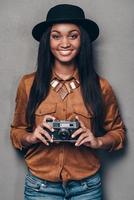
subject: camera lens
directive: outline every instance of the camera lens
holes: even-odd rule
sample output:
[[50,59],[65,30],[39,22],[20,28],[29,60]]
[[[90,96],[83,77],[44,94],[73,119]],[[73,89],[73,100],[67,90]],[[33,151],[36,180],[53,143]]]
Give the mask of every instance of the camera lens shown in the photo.
[[59,136],[61,140],[68,140],[70,136],[70,134],[68,130],[66,129],[60,129],[58,133]]

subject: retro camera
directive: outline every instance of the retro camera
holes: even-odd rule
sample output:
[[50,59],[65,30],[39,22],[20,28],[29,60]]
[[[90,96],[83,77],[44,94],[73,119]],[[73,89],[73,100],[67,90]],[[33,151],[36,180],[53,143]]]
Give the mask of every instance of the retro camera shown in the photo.
[[54,131],[55,132],[50,132],[48,133],[52,136],[53,134],[53,139],[54,141],[67,142],[74,142],[76,141],[78,137],[72,138],[71,136],[76,130],[80,128],[80,125],[78,120],[69,121],[63,120],[57,120],[47,119],[46,122],[53,127]]

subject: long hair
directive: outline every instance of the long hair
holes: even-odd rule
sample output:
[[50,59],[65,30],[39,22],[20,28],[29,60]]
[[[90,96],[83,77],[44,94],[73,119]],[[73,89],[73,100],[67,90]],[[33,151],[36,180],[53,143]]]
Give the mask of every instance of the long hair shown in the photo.
[[[104,120],[104,104],[102,96],[100,84],[99,79],[99,77],[95,70],[94,66],[92,50],[92,44],[89,36],[87,32],[80,26],[79,26],[81,34],[81,45],[79,53],[76,58],[77,65],[79,76],[81,88],[81,91],[84,102],[87,109],[91,108],[93,112],[93,130],[92,130],[96,136],[100,136],[104,134],[103,124]],[[26,114],[26,120],[28,125],[27,129],[28,131],[32,131],[35,124],[35,112],[40,103],[47,97],[49,90],[51,77],[52,75],[52,67],[54,62],[54,58],[51,52],[50,47],[50,35],[51,27],[49,27],[45,32],[42,37],[40,41],[38,53],[37,65],[37,69],[36,71],[34,80],[31,88],[27,107]]]
[[50,50],[50,35],[51,27],[49,27],[44,33],[40,41],[38,52],[37,63],[37,68],[33,82],[30,92],[29,98],[26,111],[26,120],[28,125],[27,129],[30,133],[32,131],[35,123],[35,112],[40,103],[47,97],[49,91],[49,87],[52,73],[52,69],[53,57]]
[[91,109],[93,112],[93,130],[92,130],[96,136],[100,136],[104,135],[105,131],[103,125],[104,125],[105,111],[105,107],[100,84],[100,80],[99,76],[96,71],[94,65],[94,60],[92,44],[91,40],[88,33],[86,32],[87,31],[80,26],[81,38],[81,47],[80,52],[77,58],[78,67],[80,83],[81,85],[81,91],[85,105],[88,111],[91,107]]

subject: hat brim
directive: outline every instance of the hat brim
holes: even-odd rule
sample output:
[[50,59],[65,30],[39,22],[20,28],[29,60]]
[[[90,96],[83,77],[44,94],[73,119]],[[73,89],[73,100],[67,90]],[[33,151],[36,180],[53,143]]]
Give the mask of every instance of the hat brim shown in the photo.
[[96,40],[97,36],[98,38],[99,32],[99,28],[97,24],[93,21],[88,19],[70,19],[72,20],[64,19],[60,20],[62,19],[59,20],[47,21],[45,21],[40,23],[35,26],[32,31],[32,36],[33,36],[35,40],[40,41],[40,40],[42,36],[42,35],[48,27],[54,24],[59,23],[65,22],[74,23],[80,25],[87,31],[90,36],[91,40],[92,41]]

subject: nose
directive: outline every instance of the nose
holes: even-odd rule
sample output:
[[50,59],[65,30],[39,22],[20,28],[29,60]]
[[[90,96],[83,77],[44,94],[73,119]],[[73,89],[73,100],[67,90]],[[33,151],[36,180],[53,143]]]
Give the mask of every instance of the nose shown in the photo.
[[64,37],[61,42],[61,48],[67,49],[67,48],[71,46],[70,42],[69,42],[68,38]]

